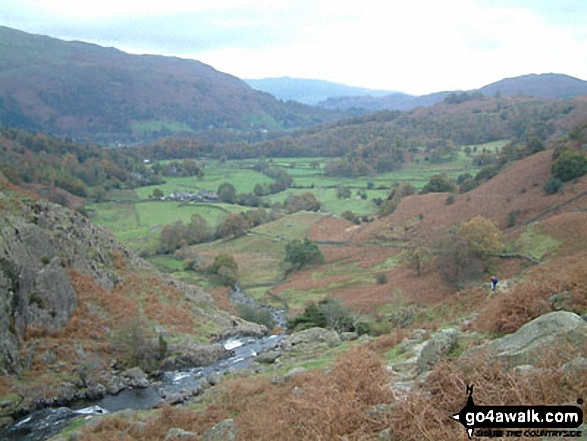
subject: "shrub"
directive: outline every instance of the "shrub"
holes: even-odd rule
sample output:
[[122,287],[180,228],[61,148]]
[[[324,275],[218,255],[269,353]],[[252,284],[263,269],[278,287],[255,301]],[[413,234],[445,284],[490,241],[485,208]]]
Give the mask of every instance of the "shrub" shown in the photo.
[[352,194],[350,189],[346,187],[339,186],[338,188],[337,186],[337,198],[340,199],[347,199],[351,197],[351,193]]
[[347,210],[341,213],[341,217],[351,222],[355,222],[356,216],[354,212],[350,210]]
[[304,313],[297,316],[289,320],[288,324],[288,328],[295,329],[306,329],[314,327],[319,327],[332,329],[338,332],[351,331],[357,330],[357,319],[350,309],[346,307],[337,299],[328,298],[321,301],[316,304],[309,305],[305,308]]
[[446,198],[446,205],[450,205],[454,203],[456,199],[456,197],[453,193]]
[[560,179],[556,177],[552,177],[544,184],[543,188],[544,192],[549,195],[557,193],[563,189],[564,185],[563,181]]
[[306,238],[303,242],[297,239],[288,243],[285,248],[285,255],[284,262],[290,263],[293,268],[298,270],[308,265],[324,263],[324,257],[318,246],[315,242],[311,241]]
[[509,228],[513,227],[516,225],[518,217],[521,213],[520,209],[517,209],[510,211],[507,216],[506,225]]
[[388,282],[388,278],[386,274],[382,272],[380,272],[376,274],[376,280],[377,284],[387,284]]
[[429,181],[421,190],[422,194],[433,192],[453,192],[455,188],[453,182],[444,174],[438,174],[431,177]]
[[268,329],[272,329],[275,325],[275,322],[273,318],[269,309],[257,306],[244,304],[237,305],[237,310],[239,317],[247,321],[255,323],[266,326]]
[[221,253],[216,256],[214,261],[212,265],[210,266],[209,271],[214,274],[218,275],[222,282],[227,285],[232,285],[236,282],[237,278],[238,265],[234,257],[232,255]]
[[564,182],[583,176],[587,171],[587,157],[582,153],[574,151],[566,151],[559,156],[552,164],[551,170],[554,177],[559,179]]

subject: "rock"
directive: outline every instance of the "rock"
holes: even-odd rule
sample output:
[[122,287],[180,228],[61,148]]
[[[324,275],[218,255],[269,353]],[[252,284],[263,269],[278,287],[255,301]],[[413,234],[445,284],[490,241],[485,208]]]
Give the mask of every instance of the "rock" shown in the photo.
[[392,435],[390,427],[379,432],[378,435],[377,440],[380,441],[395,441],[395,439]]
[[332,331],[322,328],[315,327],[310,329],[294,333],[283,339],[280,345],[281,349],[285,351],[299,350],[304,351],[314,349],[321,344],[330,347],[335,347],[341,345],[341,339],[335,331]]
[[271,364],[275,362],[281,355],[280,351],[272,350],[271,351],[265,352],[258,355],[254,358],[254,361],[258,363]]
[[129,424],[127,431],[127,434],[133,438],[140,439],[144,437],[147,425],[145,422],[139,421],[135,421]]
[[355,340],[359,338],[359,336],[357,332],[343,332],[341,333],[340,334],[340,339],[343,341],[350,341]]
[[135,388],[144,389],[149,387],[149,381],[147,378],[147,376],[140,367],[135,367],[125,370],[121,375],[127,380],[127,384],[132,387],[137,387]]
[[195,433],[186,431],[180,428],[172,428],[168,430],[168,431],[165,437],[165,441],[196,441],[197,437]]
[[176,348],[175,352],[179,352],[177,354],[166,357],[163,361],[161,367],[164,370],[179,370],[208,365],[213,363],[230,354],[221,344],[213,344],[209,345],[201,344],[193,344]]
[[57,358],[54,352],[49,350],[47,350],[43,353],[41,362],[45,365],[47,365],[54,364],[57,360]]
[[365,414],[372,419],[378,421],[382,421],[386,419],[393,411],[397,406],[394,404],[389,404],[380,404],[370,407],[366,409]]
[[418,372],[421,373],[428,370],[448,355],[451,350],[458,344],[459,331],[455,329],[446,329],[435,333],[430,340],[427,341],[423,347],[420,355],[418,359]]
[[217,385],[221,383],[223,378],[222,377],[219,373],[215,372],[213,373],[211,373],[207,378],[208,381],[211,386],[213,386]]
[[141,368],[137,367],[133,367],[122,372],[121,376],[131,381],[135,381],[145,379],[147,379],[147,375],[145,373]]
[[0,429],[7,427],[13,424],[14,422],[13,418],[12,418],[8,416],[0,416]]
[[106,392],[106,387],[101,384],[97,384],[91,386],[87,388],[85,394],[87,399],[94,401],[99,399],[105,396]]
[[60,388],[56,398],[56,404],[60,406],[64,406],[69,404],[73,401],[75,397],[76,391],[75,385],[71,383],[64,383],[61,388]]
[[527,364],[534,364],[547,352],[549,347],[563,347],[566,343],[576,347],[580,350],[587,342],[587,323],[574,313],[562,311],[548,313],[539,317],[524,325],[514,333],[490,342],[487,347],[490,353],[500,360],[505,362],[511,367]]
[[572,305],[572,291],[563,291],[563,292],[555,294],[548,298],[548,301],[552,308],[557,311],[564,310],[570,310]]
[[295,376],[305,373],[307,369],[303,367],[295,367],[288,371],[283,377],[284,381],[288,381]]
[[226,419],[209,429],[204,432],[203,439],[205,441],[231,441],[235,440],[237,431],[237,427],[232,419]]
[[77,431],[73,431],[69,434],[68,441],[78,441],[82,439],[82,434],[81,432],[76,430]]
[[23,402],[23,397],[19,395],[15,394],[9,394],[11,395],[4,396],[2,401],[0,401],[0,417],[7,417],[11,415],[17,411],[20,407]]
[[572,378],[576,378],[585,377],[587,374],[587,359],[584,357],[579,357],[563,365],[563,370],[568,376]]
[[513,369],[513,373],[519,376],[524,376],[529,374],[536,370],[535,366],[530,365],[526,364],[525,365],[521,365],[517,366]]

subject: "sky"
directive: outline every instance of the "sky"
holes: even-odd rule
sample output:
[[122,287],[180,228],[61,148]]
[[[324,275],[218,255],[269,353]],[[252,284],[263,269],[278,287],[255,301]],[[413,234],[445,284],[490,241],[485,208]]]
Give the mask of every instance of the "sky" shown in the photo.
[[0,25],[66,40],[79,40],[117,48],[126,52],[170,55],[199,60],[223,72],[247,79],[285,76],[326,80],[354,86],[403,92],[417,95],[448,90],[471,90],[505,78],[534,73],[562,73],[587,80],[587,4],[583,0],[229,0],[18,0],[0,0]]

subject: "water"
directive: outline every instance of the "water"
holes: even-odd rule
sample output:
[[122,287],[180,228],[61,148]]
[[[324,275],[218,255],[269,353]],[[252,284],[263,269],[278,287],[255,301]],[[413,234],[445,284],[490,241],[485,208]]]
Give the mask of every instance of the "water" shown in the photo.
[[[0,439],[19,441],[42,441],[58,433],[75,419],[83,415],[87,418],[98,415],[129,409],[141,410],[153,408],[165,397],[176,395],[183,395],[199,388],[201,380],[214,373],[222,375],[230,370],[235,371],[242,370],[250,365],[256,355],[274,348],[284,336],[271,334],[271,336],[253,337],[234,336],[221,342],[227,350],[231,351],[231,355],[208,366],[198,367],[185,370],[164,372],[160,382],[155,383],[146,389],[126,389],[115,395],[108,395],[101,399],[91,402],[78,403],[70,408],[65,407],[42,409],[31,413],[11,427],[0,432]],[[285,327],[286,321],[284,311],[268,306],[258,305],[237,287],[230,296],[233,303],[244,303],[255,306],[269,308],[276,323],[281,327]]]

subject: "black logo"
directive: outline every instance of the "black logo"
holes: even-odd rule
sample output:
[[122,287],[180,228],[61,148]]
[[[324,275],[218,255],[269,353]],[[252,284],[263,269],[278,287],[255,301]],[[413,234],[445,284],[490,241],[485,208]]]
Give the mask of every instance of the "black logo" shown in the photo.
[[[452,418],[460,422],[466,428],[469,439],[474,435],[495,437],[500,436],[525,436],[534,437],[557,436],[580,436],[580,432],[572,431],[544,430],[539,431],[505,430],[491,430],[495,429],[538,429],[543,428],[562,429],[577,428],[583,423],[583,412],[580,407],[571,405],[557,406],[476,406],[473,399],[473,386],[467,386],[467,403],[459,413],[452,415]],[[485,431],[475,429],[490,429]]]

